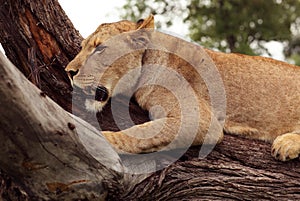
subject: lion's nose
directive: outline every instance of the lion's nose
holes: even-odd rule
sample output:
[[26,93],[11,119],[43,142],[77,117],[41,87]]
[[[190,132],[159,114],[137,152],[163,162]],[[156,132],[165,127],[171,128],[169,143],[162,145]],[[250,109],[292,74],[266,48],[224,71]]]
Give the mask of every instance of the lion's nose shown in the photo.
[[95,94],[95,100],[103,102],[107,100],[108,98],[108,92],[107,88],[106,88],[103,86],[97,86]]
[[73,80],[73,77],[77,75],[79,71],[80,70],[72,71],[74,70],[69,70],[71,71],[68,71],[69,78]]

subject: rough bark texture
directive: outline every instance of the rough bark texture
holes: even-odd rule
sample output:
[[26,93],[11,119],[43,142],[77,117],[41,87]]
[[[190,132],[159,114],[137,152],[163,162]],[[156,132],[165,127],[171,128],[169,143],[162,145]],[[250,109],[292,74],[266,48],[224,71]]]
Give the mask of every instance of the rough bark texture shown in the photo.
[[[192,148],[174,164],[161,171],[148,175],[135,176],[117,173],[112,170],[103,169],[104,155],[107,146],[103,140],[102,146],[98,143],[102,136],[94,137],[96,131],[81,120],[76,119],[77,136],[72,132],[71,117],[43,95],[46,94],[66,110],[72,111],[71,88],[64,70],[65,65],[76,55],[80,48],[81,37],[63,11],[56,0],[0,0],[0,41],[5,50],[7,56],[22,72],[28,79],[41,89],[43,93],[38,92],[33,85],[29,85],[21,76],[9,77],[4,76],[3,72],[8,72],[5,65],[1,65],[1,93],[0,144],[0,169],[5,170],[0,172],[0,193],[3,200],[61,199],[66,198],[82,199],[87,198],[92,199],[101,197],[107,193],[107,199],[112,200],[224,200],[228,199],[241,200],[300,200],[300,163],[299,159],[284,163],[276,161],[270,156],[270,145],[262,142],[239,138],[234,136],[226,136],[223,142],[205,159],[198,159],[199,147]],[[109,106],[100,114],[96,114],[101,128],[108,130],[118,130],[113,120]],[[130,109],[134,122],[140,123],[148,120],[148,114],[139,108],[132,99]],[[82,109],[79,96],[78,105],[73,105],[73,111],[83,118],[89,120],[93,113],[81,113]],[[80,134],[87,137],[86,141],[93,143],[86,147],[79,139]],[[92,153],[100,153],[98,160],[89,152],[87,147],[96,148]],[[34,97],[36,101],[33,105],[28,99]],[[98,182],[85,182],[98,178]],[[120,105],[126,107],[120,97]],[[18,92],[14,86],[19,86]],[[98,191],[93,190],[98,185]],[[111,161],[118,160],[113,157]],[[80,172],[86,176],[81,177]],[[23,106],[19,103],[27,103]],[[107,180],[103,181],[104,176]]]
[[[178,161],[162,171],[155,173],[137,185],[135,188],[122,198],[122,200],[138,200],[138,198],[143,198],[143,200],[300,200],[300,176],[299,159],[285,163],[274,160],[270,154],[270,145],[260,141],[245,139],[234,136],[226,135],[223,142],[215,148],[215,149],[206,159],[198,159],[199,149],[196,147],[192,148]],[[110,200],[118,199],[114,197]]]
[[[30,199],[36,200],[40,199],[45,200],[66,200],[77,199],[100,200],[105,198],[107,193],[105,185],[108,184],[113,186],[117,185],[122,177],[123,168],[118,155],[101,135],[99,131],[81,119],[68,113],[37,89],[33,84],[29,83],[23,75],[10,63],[0,54],[0,73],[1,77],[0,86],[1,105],[0,112],[2,115],[0,119],[0,136],[1,140],[0,145],[0,167],[12,176],[15,182],[21,185],[28,194]],[[9,111],[6,110],[10,107]]]
[[64,72],[64,68],[67,64],[77,53],[80,49],[80,43],[82,38],[78,32],[67,17],[57,1],[51,1],[47,0],[43,1],[19,0],[0,0],[0,41],[5,51],[8,58],[13,62],[15,66],[19,68],[24,75],[43,91],[64,108],[70,111],[71,101],[71,87],[68,81],[68,78]]

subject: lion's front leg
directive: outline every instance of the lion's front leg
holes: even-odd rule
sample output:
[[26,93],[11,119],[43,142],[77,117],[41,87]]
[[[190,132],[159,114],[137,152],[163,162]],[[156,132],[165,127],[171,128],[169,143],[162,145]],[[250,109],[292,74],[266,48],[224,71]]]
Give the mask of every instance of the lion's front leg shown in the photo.
[[119,153],[144,153],[157,151],[163,149],[168,149],[180,146],[181,142],[176,142],[175,141],[173,145],[172,142],[176,137],[180,123],[176,118],[163,118],[148,122],[138,125],[132,127],[118,132],[104,131],[102,133],[106,138],[113,146],[117,151]]
[[202,109],[202,115],[199,114],[199,119],[194,116],[190,116],[185,120],[177,115],[172,115],[162,118],[155,119],[151,121],[138,125],[132,127],[118,132],[105,131],[101,132],[119,153],[145,153],[163,150],[169,150],[179,148],[186,148],[192,145],[200,145],[204,143],[209,144],[215,144],[220,142],[223,137],[223,129],[219,123],[212,115],[209,111],[204,112]]
[[[163,87],[151,84],[143,85],[135,93],[135,97],[137,102],[141,107],[149,112],[151,121],[117,132],[110,132],[106,131],[102,132],[109,142],[116,148],[118,152],[137,153],[144,153],[162,150],[169,150],[179,148],[186,148],[192,145],[211,144],[215,144],[221,141],[223,137],[223,128],[219,120],[211,110],[211,108],[207,101],[199,97],[186,83],[175,82],[170,86],[175,86],[169,90]],[[166,78],[165,75],[160,75],[159,79],[165,78],[159,82],[164,83]],[[143,79],[146,82],[148,78],[154,79],[152,74]]]

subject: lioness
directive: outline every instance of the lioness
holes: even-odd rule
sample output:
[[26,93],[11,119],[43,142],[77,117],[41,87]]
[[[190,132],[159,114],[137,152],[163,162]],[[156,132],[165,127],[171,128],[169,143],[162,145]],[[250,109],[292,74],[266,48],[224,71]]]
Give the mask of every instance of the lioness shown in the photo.
[[[154,49],[150,50],[142,47],[148,42],[147,35],[143,38],[131,31],[146,29],[154,29],[154,19],[152,15],[147,18],[137,22],[123,21],[100,25],[97,30],[82,42],[82,49],[76,57],[68,65],[66,69],[74,85],[82,89],[85,93],[95,98],[86,100],[86,106],[87,110],[101,111],[110,98],[117,94],[137,89],[133,94],[138,104],[144,109],[149,111],[152,121],[117,132],[105,131],[101,132],[117,150],[133,153],[142,153],[183,147],[188,145],[191,140],[191,145],[199,145],[203,143],[213,144],[221,141],[224,132],[272,142],[272,154],[275,158],[283,161],[297,158],[300,152],[300,68],[286,63],[267,58],[256,56],[249,56],[238,54],[228,54],[205,49],[205,54],[209,55],[216,66],[223,82],[226,94],[226,117],[213,112],[206,84],[196,71],[195,67],[176,55]],[[119,58],[111,64],[107,63],[105,53],[111,51],[111,55],[120,48],[129,48],[140,45],[141,47]],[[181,74],[178,79],[173,76],[167,87],[159,86],[157,82],[161,83],[168,78],[164,69],[146,64],[158,64],[170,67],[172,75],[173,70]],[[104,43],[109,39],[124,32],[132,32],[126,43],[126,39],[113,47]],[[128,80],[121,87],[117,84],[125,74],[130,74]],[[213,134],[205,137],[210,128]],[[189,95],[179,94],[183,91],[188,91]],[[183,48],[183,52],[193,48]],[[191,131],[196,132],[194,137]],[[198,55],[193,55],[196,60]]]

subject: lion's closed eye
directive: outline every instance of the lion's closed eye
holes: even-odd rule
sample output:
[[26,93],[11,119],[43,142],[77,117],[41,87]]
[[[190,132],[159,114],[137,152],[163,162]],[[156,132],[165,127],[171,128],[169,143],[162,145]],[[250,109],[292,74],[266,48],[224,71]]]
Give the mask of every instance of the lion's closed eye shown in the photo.
[[107,46],[101,45],[99,45],[95,48],[94,53],[101,53],[105,50]]

